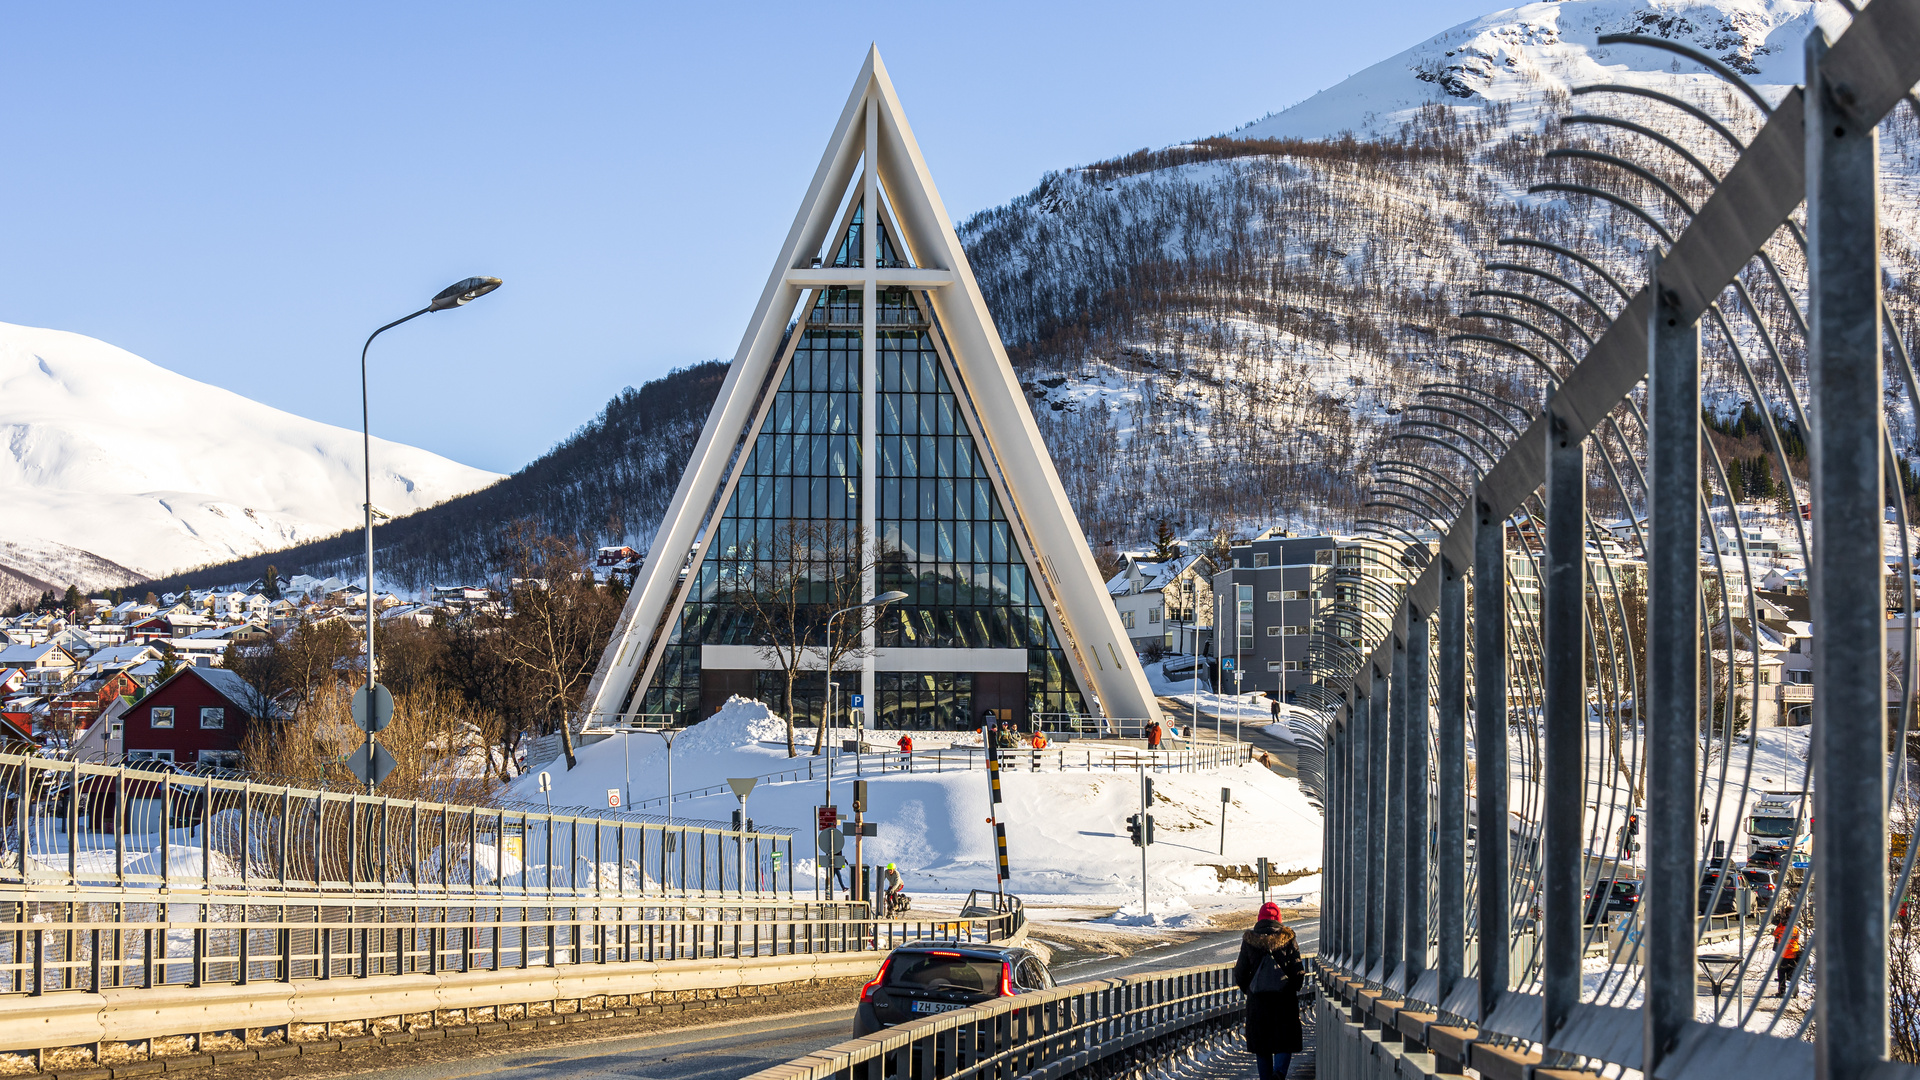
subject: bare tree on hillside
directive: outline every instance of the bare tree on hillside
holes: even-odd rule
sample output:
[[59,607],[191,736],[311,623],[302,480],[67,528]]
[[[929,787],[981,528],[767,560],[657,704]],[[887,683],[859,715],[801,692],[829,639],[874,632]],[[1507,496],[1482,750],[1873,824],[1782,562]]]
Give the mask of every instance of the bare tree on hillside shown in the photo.
[[[827,672],[837,671],[842,661],[864,655],[863,632],[873,618],[870,608],[852,612],[834,624],[830,642],[826,626],[832,613],[864,601],[863,582],[876,565],[873,546],[864,532],[837,520],[791,519],[778,522],[764,545],[743,544],[733,556],[719,563],[724,600],[742,614],[752,641],[781,674],[784,682],[784,710],[788,756],[797,756],[795,725],[795,692],[804,670],[823,663]],[[821,753],[826,723],[817,731],[813,753]]]
[[587,553],[574,544],[546,532],[532,521],[519,521],[507,528],[500,560],[509,577],[513,615],[497,623],[497,642],[504,665],[524,675],[530,718],[540,729],[558,731],[569,770],[577,764],[569,720],[578,705],[619,613],[618,598],[595,584]]

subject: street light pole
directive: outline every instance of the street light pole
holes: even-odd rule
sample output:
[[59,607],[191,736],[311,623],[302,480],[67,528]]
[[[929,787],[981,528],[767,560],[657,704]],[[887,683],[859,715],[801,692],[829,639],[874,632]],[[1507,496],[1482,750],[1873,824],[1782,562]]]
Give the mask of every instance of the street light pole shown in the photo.
[[[368,354],[372,341],[385,331],[425,314],[458,307],[499,287],[502,282],[497,278],[472,277],[463,280],[435,295],[426,307],[376,329],[364,343],[360,367],[363,404],[363,442],[366,597],[365,626],[365,681],[368,715],[372,717],[375,707],[375,650],[373,506],[371,492],[370,399],[368,389]],[[374,789],[373,729],[370,723],[365,732],[365,749],[367,765],[367,792],[371,795]]]
[[[834,685],[832,664],[833,652],[831,643],[834,623],[841,615],[866,608],[881,608],[888,604],[907,598],[907,593],[897,590],[892,590],[863,602],[842,608],[829,615],[826,621],[826,691],[825,712],[822,719],[827,753],[824,806],[832,807],[832,779],[834,755],[832,734]],[[855,873],[855,888],[858,888],[858,867]]]

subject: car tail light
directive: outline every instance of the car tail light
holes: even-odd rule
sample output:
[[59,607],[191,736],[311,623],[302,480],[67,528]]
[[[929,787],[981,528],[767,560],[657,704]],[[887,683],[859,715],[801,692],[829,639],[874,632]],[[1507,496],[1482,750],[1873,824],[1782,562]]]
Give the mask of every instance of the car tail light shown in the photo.
[[1013,996],[1014,992],[1011,981],[1011,962],[1003,962],[1003,968],[999,991],[1001,996]]
[[868,982],[862,987],[859,1000],[863,1003],[868,1001],[873,991],[884,981],[892,957],[890,954],[883,962],[873,979]]

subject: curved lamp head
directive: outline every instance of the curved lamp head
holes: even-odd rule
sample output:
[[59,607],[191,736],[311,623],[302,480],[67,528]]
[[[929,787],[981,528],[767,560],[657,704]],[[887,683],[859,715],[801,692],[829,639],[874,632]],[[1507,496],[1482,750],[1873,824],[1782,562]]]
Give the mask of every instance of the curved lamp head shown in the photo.
[[444,310],[461,306],[500,287],[501,279],[489,277],[470,277],[450,286],[434,296],[429,305],[429,310],[434,311]]
[[869,602],[867,606],[879,606],[907,599],[907,595],[904,591],[894,590],[879,595]]

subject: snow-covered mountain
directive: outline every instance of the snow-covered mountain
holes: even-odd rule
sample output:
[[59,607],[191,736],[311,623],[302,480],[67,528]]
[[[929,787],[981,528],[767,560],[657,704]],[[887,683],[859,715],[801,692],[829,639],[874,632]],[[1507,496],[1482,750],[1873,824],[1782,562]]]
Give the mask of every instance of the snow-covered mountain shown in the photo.
[[[16,590],[33,582],[98,588],[286,546],[339,531],[361,520],[362,482],[361,434],[293,415],[172,372],[122,349],[83,335],[0,323],[0,563],[0,577],[12,577]],[[374,504],[393,514],[407,513],[491,484],[500,477],[409,446],[375,439]]]
[[1823,5],[1793,0],[1551,0],[1507,9],[1465,22],[1283,110],[1234,132],[1244,139],[1326,139],[1348,132],[1363,138],[1392,134],[1423,106],[1436,104],[1473,110],[1494,102],[1516,106],[1514,120],[1537,123],[1539,111],[1578,86],[1613,83],[1669,89],[1676,83],[1698,84],[1713,79],[1700,65],[1668,53],[1630,45],[1599,46],[1600,35],[1630,33],[1654,36],[1689,45],[1723,62],[1758,87],[1785,87],[1804,81],[1803,41]]
[[[1842,32],[1849,17],[1837,4],[1766,0],[1559,0],[1511,8],[1464,23],[1293,106],[1231,133],[1047,174],[1032,192],[969,218],[958,230],[1082,522],[1095,545],[1144,543],[1162,518],[1190,536],[1278,523],[1306,529],[1351,529],[1364,475],[1420,384],[1462,380],[1512,401],[1540,401],[1541,375],[1516,353],[1451,337],[1494,328],[1468,312],[1505,303],[1471,296],[1475,288],[1530,288],[1530,278],[1481,269],[1488,260],[1514,257],[1502,236],[1550,238],[1591,255],[1620,281],[1641,281],[1653,232],[1633,214],[1591,196],[1529,189],[1549,179],[1599,185],[1637,200],[1677,232],[1686,218],[1655,186],[1604,165],[1546,158],[1554,147],[1605,151],[1646,163],[1697,207],[1710,193],[1692,168],[1636,134],[1562,119],[1576,113],[1613,115],[1674,136],[1719,173],[1732,165],[1732,151],[1716,133],[1674,108],[1628,92],[1572,93],[1598,84],[1658,89],[1720,118],[1737,138],[1751,138],[1766,118],[1735,86],[1672,52],[1635,44],[1598,45],[1601,34],[1632,33],[1686,43],[1740,72],[1770,101],[1803,78],[1803,41],[1816,22]],[[1909,334],[1920,320],[1920,128],[1903,108],[1882,122],[1882,212],[1893,318]],[[1706,403],[1730,416],[1751,393],[1717,336],[1707,343]],[[1767,312],[1791,378],[1803,382],[1801,346],[1782,308]],[[1773,257],[1790,280],[1805,272],[1799,252],[1787,243]],[[1920,432],[1902,420],[1894,436],[1903,453],[1920,457]],[[1749,356],[1765,353],[1750,324],[1734,328]],[[1577,307],[1589,335],[1605,328]]]

